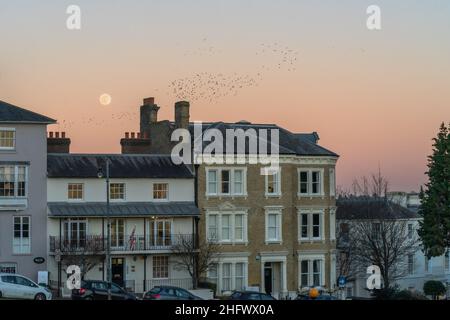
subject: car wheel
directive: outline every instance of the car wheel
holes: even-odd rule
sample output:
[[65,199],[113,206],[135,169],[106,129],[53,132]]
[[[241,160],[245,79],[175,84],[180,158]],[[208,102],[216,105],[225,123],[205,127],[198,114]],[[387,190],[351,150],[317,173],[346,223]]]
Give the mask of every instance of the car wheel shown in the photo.
[[37,295],[36,293],[35,300],[46,300],[46,296],[42,293],[38,293]]

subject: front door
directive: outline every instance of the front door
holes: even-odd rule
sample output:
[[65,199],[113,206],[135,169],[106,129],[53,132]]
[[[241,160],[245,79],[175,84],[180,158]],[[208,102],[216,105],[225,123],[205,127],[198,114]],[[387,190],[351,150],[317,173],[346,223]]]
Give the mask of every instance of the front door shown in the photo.
[[264,279],[265,291],[267,294],[271,294],[272,292],[272,279],[273,281],[272,272],[272,267],[271,263],[265,263],[264,270]]
[[124,258],[112,258],[111,270],[112,274],[112,282],[117,284],[118,285],[123,288],[125,287],[124,270]]

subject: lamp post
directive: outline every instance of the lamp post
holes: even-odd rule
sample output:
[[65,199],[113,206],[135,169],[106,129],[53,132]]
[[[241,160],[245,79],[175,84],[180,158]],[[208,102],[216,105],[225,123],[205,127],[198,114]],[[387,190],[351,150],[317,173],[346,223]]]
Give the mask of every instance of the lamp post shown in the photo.
[[[109,166],[110,162],[108,158],[105,158],[106,174],[106,205],[107,227],[107,246],[106,251],[107,273],[107,283],[108,281],[107,294],[108,300],[111,300],[111,284],[112,280],[111,259],[111,239],[110,234],[111,230],[110,211],[110,197],[109,192],[110,194],[109,181],[110,176],[109,173]],[[103,178],[103,171],[101,166],[98,171],[98,178]]]

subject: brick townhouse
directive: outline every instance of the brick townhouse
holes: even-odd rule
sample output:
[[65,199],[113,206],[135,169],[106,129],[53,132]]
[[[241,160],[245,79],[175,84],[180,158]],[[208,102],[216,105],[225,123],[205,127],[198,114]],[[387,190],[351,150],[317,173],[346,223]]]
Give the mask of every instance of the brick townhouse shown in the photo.
[[[217,294],[222,295],[234,290],[249,288],[270,293],[278,298],[293,296],[304,287],[317,286],[330,290],[335,289],[336,277],[335,194],[337,154],[318,145],[318,133],[293,133],[274,124],[254,124],[247,121],[241,121],[234,123],[215,122],[202,124],[202,130],[216,129],[225,135],[226,129],[256,129],[278,129],[279,135],[280,170],[270,175],[261,175],[262,164],[194,164],[196,201],[200,212],[199,233],[200,241],[214,241],[221,244],[220,255],[215,266],[211,268],[204,277],[216,284]],[[193,136],[194,123],[190,122],[188,101],[180,101],[175,104],[175,121],[158,120],[158,107],[152,98],[146,98],[140,109],[140,132],[126,135],[121,141],[122,153],[137,154],[141,153],[160,154],[170,154],[175,142],[170,141],[172,132],[178,128],[188,129]],[[248,156],[248,148],[243,156]]]

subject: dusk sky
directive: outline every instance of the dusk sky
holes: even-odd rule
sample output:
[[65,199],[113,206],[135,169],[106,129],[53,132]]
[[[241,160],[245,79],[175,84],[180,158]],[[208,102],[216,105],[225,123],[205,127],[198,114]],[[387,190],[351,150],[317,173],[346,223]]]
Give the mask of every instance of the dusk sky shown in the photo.
[[[173,119],[173,105],[178,99],[191,101],[191,120],[236,122],[244,119],[255,123],[275,123],[294,132],[319,132],[321,145],[341,155],[337,166],[338,184],[348,188],[354,178],[377,171],[379,166],[390,182],[392,190],[415,191],[425,182],[426,160],[440,123],[450,121],[450,1],[394,0],[317,1],[205,0],[200,1],[82,0],[63,1],[59,0],[0,0],[0,99],[57,119],[59,124],[49,127],[49,131],[66,131],[72,141],[72,152],[89,153],[120,152],[119,141],[126,131],[139,131],[138,111],[143,98],[153,96],[160,107],[159,119]],[[381,30],[371,31],[366,26],[366,8],[373,3],[381,8]],[[67,7],[72,4],[81,7],[81,30],[70,30],[66,27]],[[100,104],[99,96],[109,94],[113,101],[107,106]]]

